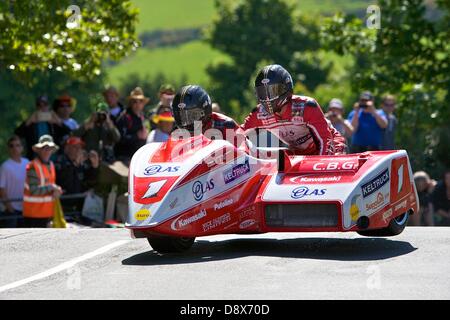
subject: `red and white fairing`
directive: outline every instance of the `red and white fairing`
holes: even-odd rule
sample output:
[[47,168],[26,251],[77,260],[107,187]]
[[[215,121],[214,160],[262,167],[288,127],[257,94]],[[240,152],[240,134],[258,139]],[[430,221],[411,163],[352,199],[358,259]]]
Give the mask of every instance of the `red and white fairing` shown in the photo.
[[283,156],[281,166],[278,159],[259,159],[250,154],[246,148],[238,149],[225,140],[210,140],[201,135],[190,139],[148,144],[137,151],[131,162],[129,180],[129,216],[126,224],[137,238],[155,234],[189,237],[226,233],[258,233],[276,231],[359,231],[361,226],[358,222],[361,217],[368,217],[369,225],[365,230],[385,228],[393,218],[406,212],[417,213],[419,204],[407,153],[403,151],[381,151],[339,156]]

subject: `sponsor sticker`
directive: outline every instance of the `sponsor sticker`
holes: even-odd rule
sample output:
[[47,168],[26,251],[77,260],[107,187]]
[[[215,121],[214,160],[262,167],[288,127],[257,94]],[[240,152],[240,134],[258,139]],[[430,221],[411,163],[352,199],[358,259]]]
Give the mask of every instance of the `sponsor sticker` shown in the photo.
[[214,204],[213,207],[215,211],[222,209],[232,204],[233,204],[234,200],[230,198],[231,199],[226,199],[223,201]]
[[296,199],[300,199],[304,197],[311,196],[323,196],[326,192],[327,189],[309,189],[309,188],[305,186],[301,186],[292,190],[291,194],[291,198]]
[[215,184],[213,179],[211,179],[204,182],[198,181],[193,182],[192,190],[194,198],[197,202],[203,199],[204,194],[214,189],[215,188]]
[[178,197],[174,199],[169,205],[170,209],[174,209],[178,204],[179,199],[178,198]]
[[374,201],[370,203],[366,203],[365,208],[366,206],[366,210],[373,210],[377,209],[381,207],[385,204],[385,200],[389,197],[385,197],[381,192],[379,192],[376,197],[375,201]]
[[142,209],[137,212],[136,212],[134,216],[136,220],[141,221],[143,221],[149,218],[151,215],[150,211],[147,209]]
[[[342,161],[340,162],[336,161],[332,161],[330,162],[317,162],[313,164],[312,165],[312,170],[315,171],[331,171],[350,170],[354,170],[358,168],[358,163],[354,161]],[[310,163],[305,161],[304,160],[305,165],[305,169],[308,169]]]
[[387,223],[389,218],[392,216],[393,212],[392,208],[390,208],[390,209],[386,211],[382,214],[382,218],[385,223]]
[[253,219],[249,219],[247,220],[246,220],[240,223],[239,228],[240,229],[245,229],[249,227],[254,225],[256,222],[257,221]]
[[342,177],[340,176],[320,177],[308,177],[302,176],[300,177],[294,177],[290,178],[290,181],[294,183],[315,183],[334,182],[338,182],[340,181]]
[[303,117],[301,116],[296,116],[292,117],[292,122],[295,123],[303,123],[304,121]]
[[183,218],[185,217],[181,217],[173,221],[171,225],[172,230],[179,230],[187,226],[192,223],[201,219],[207,216],[207,212],[204,208],[199,212],[189,217]]
[[407,201],[405,200],[400,203],[401,204],[396,205],[394,210],[396,211],[394,212],[400,211],[402,209],[406,209],[407,205]]
[[256,209],[254,205],[250,206],[252,207],[247,207],[247,208],[240,212],[240,219],[243,219],[252,215],[256,212]]
[[177,166],[157,165],[150,165],[144,169],[144,175],[146,176],[150,176],[159,174],[174,173],[179,171],[180,167],[181,166]]
[[313,137],[309,134],[308,134],[304,136],[299,138],[295,141],[295,144],[300,145],[304,143]]
[[223,173],[224,180],[225,184],[226,184],[230,183],[239,178],[245,175],[250,172],[250,167],[249,162],[247,157],[245,161],[245,162],[241,164],[238,164],[227,170]]
[[352,197],[350,209],[350,216],[352,221],[357,221],[360,215],[360,210],[357,203],[358,198],[362,195],[359,194]]
[[384,186],[389,180],[389,173],[388,169],[385,169],[384,171],[379,174],[373,179],[367,183],[366,183],[361,186],[363,197],[364,198],[374,193]]
[[203,229],[204,232],[208,231],[226,223],[230,221],[231,221],[231,217],[230,213],[225,213],[227,214],[222,215],[207,222],[202,225]]

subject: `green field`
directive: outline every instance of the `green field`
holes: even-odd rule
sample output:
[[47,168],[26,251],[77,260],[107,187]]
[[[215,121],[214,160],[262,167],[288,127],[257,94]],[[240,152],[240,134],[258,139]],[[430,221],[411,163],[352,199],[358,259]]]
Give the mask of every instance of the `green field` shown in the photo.
[[[140,21],[137,29],[138,33],[159,29],[168,29],[192,27],[206,25],[210,23],[215,13],[214,0],[167,0],[163,1],[149,0],[133,0],[134,5],[140,10]],[[292,3],[296,3],[297,7],[302,11],[313,12],[315,13],[320,12],[331,14],[337,11],[351,11],[365,8],[370,4],[376,2],[365,0],[291,0]],[[231,0],[238,2],[239,0]]]
[[193,0],[189,1],[185,0],[167,0],[163,1],[153,0],[133,0],[133,4],[140,10],[139,23],[137,29],[138,34],[147,31],[158,29],[166,29],[187,28],[205,25],[210,23],[211,19],[215,12],[213,0]]
[[226,59],[225,55],[213,49],[207,44],[201,41],[194,41],[175,48],[161,48],[153,50],[143,49],[139,50],[132,56],[111,69],[109,74],[111,83],[116,84],[121,83],[120,79],[128,74],[137,73],[141,75],[153,75],[162,73],[176,80],[180,79],[183,73],[191,83],[205,84],[208,77],[204,71],[207,65],[216,59]]
[[[190,82],[204,84],[208,79],[204,68],[216,59],[224,58],[223,54],[214,50],[207,44],[200,41],[195,41],[178,47],[152,49],[140,48],[133,54],[116,65],[111,67],[107,70],[109,83],[120,87],[122,78],[126,78],[130,73],[137,73],[142,76],[151,76],[161,72],[178,80],[184,73]],[[134,5],[140,10],[139,23],[137,28],[138,33],[147,32],[159,29],[163,30],[204,26],[210,24],[215,14],[214,0],[168,0],[164,1],[148,0],[133,0]],[[362,0],[291,0],[297,3],[298,9],[313,13],[321,12],[331,14],[337,11],[348,11],[361,10],[374,1]]]

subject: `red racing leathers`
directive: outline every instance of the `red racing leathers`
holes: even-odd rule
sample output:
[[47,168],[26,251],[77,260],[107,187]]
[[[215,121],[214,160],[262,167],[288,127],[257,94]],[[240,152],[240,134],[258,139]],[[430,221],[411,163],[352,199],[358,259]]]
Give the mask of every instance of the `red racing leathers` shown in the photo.
[[258,105],[247,117],[241,127],[246,134],[252,129],[264,129],[270,132],[287,145],[294,154],[301,155],[332,155],[345,153],[346,144],[344,139],[336,129],[333,128],[330,122],[326,120],[321,108],[315,100],[309,97],[293,95],[291,100],[284,106],[280,114],[277,113],[273,114],[266,113],[263,105]]
[[[222,139],[226,140],[227,138],[227,130],[230,130],[235,132],[239,129],[239,125],[231,118],[220,113],[212,112],[211,116],[211,120],[205,126],[204,124],[203,133],[208,130],[211,129],[215,129],[219,130],[222,135]],[[234,136],[228,137],[232,139],[233,139]]]

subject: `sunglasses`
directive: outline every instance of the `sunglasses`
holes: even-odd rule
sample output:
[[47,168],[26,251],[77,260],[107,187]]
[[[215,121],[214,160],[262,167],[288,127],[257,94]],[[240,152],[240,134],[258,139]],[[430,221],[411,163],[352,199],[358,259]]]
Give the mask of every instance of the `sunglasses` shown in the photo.
[[145,100],[141,99],[134,99],[130,101],[132,102],[130,103],[134,103],[132,104],[137,103],[141,103]]

